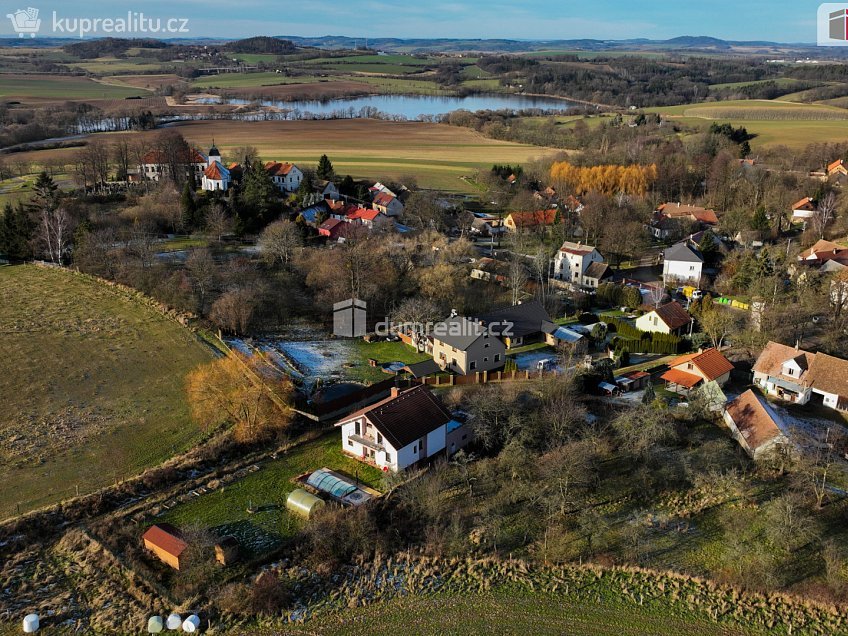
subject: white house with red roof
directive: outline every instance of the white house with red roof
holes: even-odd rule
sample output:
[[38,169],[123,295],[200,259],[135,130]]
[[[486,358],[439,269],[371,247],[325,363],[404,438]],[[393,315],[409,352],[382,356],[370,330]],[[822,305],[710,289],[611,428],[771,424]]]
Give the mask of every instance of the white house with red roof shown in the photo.
[[265,164],[264,168],[271,178],[276,187],[285,194],[289,194],[298,190],[303,179],[303,172],[295,165],[288,162],[282,162],[270,161]]
[[591,287],[596,288],[602,280],[611,276],[612,272],[604,260],[603,256],[594,247],[580,243],[566,242],[562,244],[554,260],[554,272],[553,277],[557,280],[567,282],[576,287]]

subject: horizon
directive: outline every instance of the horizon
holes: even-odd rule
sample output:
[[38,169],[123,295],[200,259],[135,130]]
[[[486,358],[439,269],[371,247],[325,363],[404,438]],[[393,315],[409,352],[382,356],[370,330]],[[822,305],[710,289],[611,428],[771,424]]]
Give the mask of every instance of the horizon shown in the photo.
[[[234,6],[221,0],[190,0],[175,9],[170,2],[152,0],[140,12],[135,4],[119,0],[106,9],[81,0],[71,0],[60,5],[31,0],[22,0],[7,4],[7,12],[33,6],[39,10],[47,28],[39,36],[78,38],[68,34],[52,33],[49,26],[54,10],[60,18],[118,18],[130,12],[142,13],[154,19],[187,18],[189,32],[180,36],[158,37],[154,34],[132,34],[138,37],[153,37],[157,39],[241,39],[253,36],[318,38],[325,37],[420,39],[450,39],[544,41],[587,39],[605,41],[645,39],[662,41],[679,37],[707,37],[736,42],[771,42],[781,44],[806,44],[816,42],[816,14],[819,2],[779,3],[752,2],[741,6],[727,0],[721,0],[708,4],[675,6],[671,12],[667,3],[648,0],[636,6],[615,0],[600,0],[590,6],[574,2],[553,3],[548,0],[531,0],[519,6],[500,0],[494,2],[437,0],[426,8],[412,2],[392,5],[376,0],[323,0],[304,6],[286,7],[285,19],[278,18],[279,11],[255,0]],[[0,37],[15,37],[7,18],[0,22]],[[97,31],[87,37],[121,37],[121,34]],[[709,35],[689,36],[695,30]],[[203,11],[200,17],[194,15],[199,8]]]

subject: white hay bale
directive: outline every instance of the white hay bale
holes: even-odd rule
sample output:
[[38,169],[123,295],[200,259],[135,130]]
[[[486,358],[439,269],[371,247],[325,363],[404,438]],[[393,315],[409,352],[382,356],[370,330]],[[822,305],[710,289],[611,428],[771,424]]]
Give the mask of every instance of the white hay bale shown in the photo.
[[180,615],[175,613],[173,613],[168,616],[166,623],[167,630],[179,630],[182,625],[182,619]]
[[200,626],[200,618],[196,615],[191,615],[183,622],[182,627],[183,631],[187,633],[194,633],[198,631]]
[[32,633],[37,632],[40,626],[39,616],[33,613],[26,616],[23,620],[23,629],[24,633]]

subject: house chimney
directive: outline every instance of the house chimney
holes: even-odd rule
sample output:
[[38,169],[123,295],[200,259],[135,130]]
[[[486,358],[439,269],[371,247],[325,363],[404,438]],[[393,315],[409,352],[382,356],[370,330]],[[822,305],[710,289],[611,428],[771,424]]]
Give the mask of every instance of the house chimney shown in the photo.
[[390,396],[391,398],[395,398],[399,396],[400,390],[397,386],[391,388],[390,392]]

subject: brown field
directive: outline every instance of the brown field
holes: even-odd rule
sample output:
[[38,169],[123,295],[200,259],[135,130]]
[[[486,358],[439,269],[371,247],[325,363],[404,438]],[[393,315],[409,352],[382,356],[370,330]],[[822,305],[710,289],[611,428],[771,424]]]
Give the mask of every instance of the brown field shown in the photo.
[[182,84],[187,82],[175,74],[162,74],[160,75],[131,75],[109,76],[103,78],[102,82],[115,85],[123,85],[150,90],[155,90],[165,86]]
[[[351,174],[354,178],[398,179],[414,176],[419,186],[454,191],[469,191],[471,187],[460,177],[473,175],[477,170],[498,163],[504,164],[521,163],[553,153],[554,149],[489,139],[469,129],[437,124],[356,119],[340,120],[265,122],[210,121],[188,122],[175,127],[190,143],[203,149],[210,145],[213,138],[225,157],[237,147],[255,146],[263,159],[287,160],[309,165],[316,163],[322,154],[328,154],[338,174]],[[7,160],[30,162],[34,169],[46,162],[55,164],[70,163],[79,149],[71,148],[17,153]],[[99,134],[95,137],[108,140],[121,135],[141,136],[152,143],[159,131]]]

